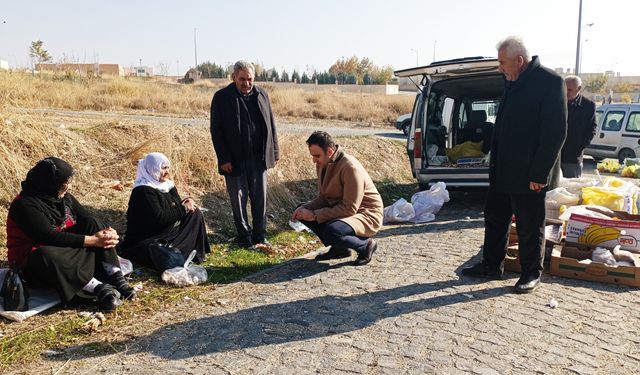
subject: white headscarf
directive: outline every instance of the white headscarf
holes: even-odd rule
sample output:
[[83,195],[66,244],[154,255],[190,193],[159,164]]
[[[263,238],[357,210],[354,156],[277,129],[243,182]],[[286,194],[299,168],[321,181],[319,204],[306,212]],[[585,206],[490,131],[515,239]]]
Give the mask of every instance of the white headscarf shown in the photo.
[[149,186],[165,193],[169,192],[175,185],[172,180],[167,180],[161,183],[159,180],[162,167],[170,165],[170,161],[164,154],[157,152],[153,152],[146,155],[144,159],[139,160],[135,179],[134,188],[140,186]]

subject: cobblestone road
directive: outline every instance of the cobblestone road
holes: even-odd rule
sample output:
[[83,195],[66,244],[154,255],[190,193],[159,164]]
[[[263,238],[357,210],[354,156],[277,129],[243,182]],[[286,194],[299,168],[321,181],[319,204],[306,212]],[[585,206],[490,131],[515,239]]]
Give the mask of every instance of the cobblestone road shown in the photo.
[[[640,374],[640,291],[633,288],[567,279],[543,275],[543,285],[532,295],[511,294],[511,289],[518,276],[508,273],[509,280],[481,283],[459,277],[459,270],[477,258],[483,235],[481,194],[459,194],[439,214],[436,222],[421,225],[385,227],[378,236],[379,249],[370,265],[363,267],[350,266],[351,259],[317,263],[309,259],[299,259],[269,270],[246,281],[211,291],[213,297],[235,287],[239,292],[233,303],[202,307],[198,318],[182,321],[173,315],[172,323],[116,347],[117,354],[87,356],[87,350],[68,350],[61,358],[49,361],[50,368],[60,373],[211,374],[302,374],[315,373],[338,374],[458,374],[462,373],[489,374],[575,373],[580,374]],[[559,301],[559,306],[553,309],[546,305],[552,297]],[[171,310],[157,316],[171,316]]]

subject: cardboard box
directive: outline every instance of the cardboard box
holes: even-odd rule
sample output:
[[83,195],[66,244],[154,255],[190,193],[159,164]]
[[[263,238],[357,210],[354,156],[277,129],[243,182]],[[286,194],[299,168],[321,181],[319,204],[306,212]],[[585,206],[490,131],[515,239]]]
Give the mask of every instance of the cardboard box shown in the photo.
[[[595,263],[585,264],[579,263],[580,260],[591,259],[593,250],[577,244],[568,243],[563,246],[559,245],[555,245],[552,251],[551,262],[551,274],[571,278],[592,281],[633,286],[640,286],[640,267],[626,266],[610,266],[600,263]],[[636,265],[640,260],[640,254],[633,254],[636,259]]]
[[636,215],[628,215],[633,220],[624,220],[602,219],[576,214],[572,214],[568,222],[567,227],[566,241],[595,248],[596,247],[604,247],[610,249],[614,248],[616,245],[620,245],[622,249],[634,252],[640,252],[640,216]]
[[504,270],[507,271],[519,273],[521,272],[521,266],[519,262],[518,251],[518,243],[509,245],[507,249],[507,253],[504,262]]

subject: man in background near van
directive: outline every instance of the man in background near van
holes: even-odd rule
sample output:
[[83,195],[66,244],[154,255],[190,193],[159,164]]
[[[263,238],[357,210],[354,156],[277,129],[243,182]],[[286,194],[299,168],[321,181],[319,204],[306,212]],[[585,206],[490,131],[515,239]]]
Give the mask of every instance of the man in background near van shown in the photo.
[[490,183],[484,212],[485,220],[485,231],[482,262],[462,270],[462,275],[492,279],[502,279],[509,228],[514,214],[519,241],[518,246],[520,263],[522,270],[520,278],[515,285],[515,293],[530,293],[538,286],[543,266],[545,239],[545,196],[547,190],[555,188],[560,175],[560,152],[566,136],[567,106],[565,87],[562,77],[541,65],[537,56],[531,57],[521,38],[509,37],[497,44],[499,68],[506,78],[505,91],[499,107],[493,132],[489,171]]
[[[253,64],[242,60],[235,63],[232,78],[233,82],[215,93],[211,105],[210,131],[218,163],[218,172],[224,176],[233,214],[234,222],[237,232],[236,242],[241,247],[250,247],[261,244],[269,245],[266,236],[267,169],[274,167],[279,159],[279,149],[275,122],[267,92],[253,84],[255,72]],[[252,227],[249,223],[246,206],[251,199]]]
[[583,162],[583,151],[590,143],[594,136],[596,131],[595,112],[595,103],[581,94],[581,78],[575,75],[565,76],[565,81],[567,93],[568,107],[567,136],[561,152],[561,167],[564,178],[572,178],[581,177]]
[[350,256],[349,248],[359,253],[354,265],[364,265],[370,262],[377,247],[376,241],[372,238],[381,228],[383,216],[383,203],[381,197],[368,173],[356,158],[346,153],[340,146],[336,144],[328,133],[316,130],[306,141],[317,170],[319,192],[316,198],[298,207],[292,215],[292,220],[299,220],[314,232],[326,246],[332,246],[328,252],[317,256],[315,260],[325,260]]

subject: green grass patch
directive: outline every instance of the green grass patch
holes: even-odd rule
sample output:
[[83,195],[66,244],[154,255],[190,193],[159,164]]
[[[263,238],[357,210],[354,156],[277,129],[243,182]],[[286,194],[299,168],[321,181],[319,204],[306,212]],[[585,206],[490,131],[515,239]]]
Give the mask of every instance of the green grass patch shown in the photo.
[[274,245],[272,250],[268,252],[252,249],[240,248],[235,245],[223,244],[214,244],[206,260],[202,265],[206,267],[209,274],[209,282],[216,284],[227,284],[237,281],[250,274],[260,271],[289,259],[303,254],[321,246],[315,235],[306,232],[300,233],[293,231],[283,231],[267,238]]
[[24,362],[28,359],[39,356],[41,352],[51,347],[70,344],[82,336],[88,336],[77,329],[87,320],[78,316],[68,318],[61,322],[33,329],[18,335],[0,340],[0,373],[8,369],[11,364]]

